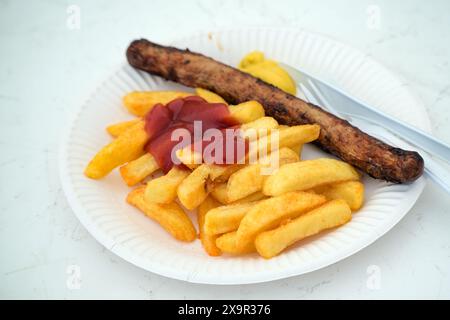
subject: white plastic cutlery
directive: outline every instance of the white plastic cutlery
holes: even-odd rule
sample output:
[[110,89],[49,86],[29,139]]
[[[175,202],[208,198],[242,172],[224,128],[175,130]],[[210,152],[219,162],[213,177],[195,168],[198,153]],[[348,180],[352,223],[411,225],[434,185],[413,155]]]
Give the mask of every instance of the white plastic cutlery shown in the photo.
[[[293,78],[300,90],[300,95],[303,94],[303,98],[312,103],[320,106],[332,113],[347,120],[364,131],[386,142],[399,147],[407,148],[419,151],[425,162],[425,174],[448,192],[450,194],[450,172],[430,156],[427,152],[442,159],[450,164],[450,146],[430,135],[374,108],[350,96],[341,90],[327,83],[312,76],[306,72],[282,63],[279,64],[286,69]],[[399,139],[396,135],[400,135]]]

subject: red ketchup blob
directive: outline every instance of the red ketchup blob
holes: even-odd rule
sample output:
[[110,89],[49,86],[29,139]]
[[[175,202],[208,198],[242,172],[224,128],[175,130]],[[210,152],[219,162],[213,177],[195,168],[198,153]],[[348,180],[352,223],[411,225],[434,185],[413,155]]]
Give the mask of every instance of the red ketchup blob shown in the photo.
[[[239,124],[230,114],[227,105],[222,103],[209,103],[197,96],[190,96],[188,97],[176,99],[170,102],[165,106],[161,104],[155,105],[145,116],[145,129],[148,134],[150,139],[145,148],[155,159],[162,170],[166,173],[175,165],[172,158],[174,151],[187,145],[194,145],[194,142],[201,146],[202,155],[208,144],[221,142],[221,154],[216,155],[212,151],[213,159],[207,163],[228,164],[238,162],[239,153],[236,149],[245,144],[245,151],[247,148],[247,143],[243,138],[236,134],[233,136],[233,140],[226,139],[226,129],[230,136],[230,130],[238,130]],[[176,139],[172,135],[178,129],[184,129],[189,138],[186,145],[180,145],[180,138]],[[204,137],[205,131],[215,128],[222,132],[221,136],[216,135],[212,138]],[[194,121],[201,121],[201,130],[199,130],[198,123],[196,123],[197,127],[194,133]],[[230,160],[228,155],[233,154],[234,158]]]

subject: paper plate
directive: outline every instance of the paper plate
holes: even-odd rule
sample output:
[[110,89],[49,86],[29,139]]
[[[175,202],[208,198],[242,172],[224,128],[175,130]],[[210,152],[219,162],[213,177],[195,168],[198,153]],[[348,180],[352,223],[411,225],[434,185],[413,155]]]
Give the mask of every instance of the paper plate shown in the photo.
[[[82,223],[95,238],[107,248],[124,259],[146,270],[165,276],[190,282],[216,284],[241,284],[262,282],[299,275],[324,267],[348,257],[376,240],[393,227],[410,209],[418,198],[425,185],[424,177],[409,185],[396,185],[364,177],[366,188],[366,201],[364,207],[354,215],[352,221],[342,227],[319,235],[295,245],[280,256],[267,260],[255,255],[234,257],[230,256],[210,257],[204,252],[199,241],[187,244],[175,240],[157,224],[126,203],[125,198],[130,189],[122,181],[117,170],[102,180],[96,181],[86,178],[83,173],[86,164],[100,148],[111,140],[105,130],[106,125],[132,118],[122,105],[121,99],[127,92],[135,90],[192,90],[136,70],[124,63],[115,73],[96,89],[86,103],[78,109],[68,127],[68,131],[62,142],[60,157],[60,174],[63,187],[71,207]],[[340,87],[358,98],[426,131],[431,130],[424,106],[411,93],[405,83],[368,56],[343,44],[320,35],[304,31],[280,29],[239,29],[197,35],[167,44],[196,51],[235,66],[246,53],[253,50],[262,50],[269,57],[304,69]],[[306,158],[329,156],[314,147],[307,147],[303,153]]]

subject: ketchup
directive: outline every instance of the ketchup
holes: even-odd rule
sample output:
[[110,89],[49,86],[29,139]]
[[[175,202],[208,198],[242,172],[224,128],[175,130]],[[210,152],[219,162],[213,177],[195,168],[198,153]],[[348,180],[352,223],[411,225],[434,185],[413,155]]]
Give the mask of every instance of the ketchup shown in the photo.
[[[172,155],[173,150],[184,147],[184,145],[180,145],[180,140],[173,139],[172,135],[176,129],[184,129],[184,133],[189,133],[189,139],[188,144],[193,145],[195,141],[200,142],[203,151],[212,142],[216,143],[219,141],[204,141],[203,137],[206,130],[214,128],[221,130],[222,135],[219,139],[224,139],[220,142],[222,147],[222,157],[218,156],[213,162],[218,164],[229,163],[229,159],[224,159],[232,150],[235,157],[232,161],[237,162],[237,156],[238,152],[236,150],[240,137],[235,135],[231,144],[225,141],[225,130],[235,130],[239,128],[239,124],[230,114],[227,105],[222,103],[209,103],[200,97],[194,96],[188,97],[176,99],[170,102],[165,106],[160,104],[155,105],[145,116],[145,129],[150,138],[145,148],[147,152],[151,153],[162,170],[166,173],[174,166]],[[194,121],[201,121],[201,130],[194,130]]]

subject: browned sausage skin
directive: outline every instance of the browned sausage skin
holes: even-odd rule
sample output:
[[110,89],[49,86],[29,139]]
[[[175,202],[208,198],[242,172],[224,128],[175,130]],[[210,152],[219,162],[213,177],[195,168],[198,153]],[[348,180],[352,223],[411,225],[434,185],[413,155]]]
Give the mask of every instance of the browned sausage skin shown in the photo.
[[316,144],[324,150],[337,156],[367,173],[372,177],[398,183],[412,182],[423,174],[424,163],[422,158],[417,152],[408,151],[393,147],[365,133],[343,120],[310,103],[306,102],[252,76],[229,66],[197,53],[159,45],[144,39],[133,41],[128,48],[126,53],[129,64],[134,67],[190,87],[201,87],[212,91],[220,95],[231,103],[238,103],[250,100],[258,100],[264,107],[267,115],[272,116],[283,124],[294,125],[315,123],[321,125],[321,132]]

